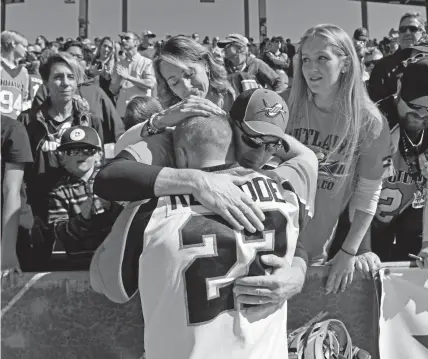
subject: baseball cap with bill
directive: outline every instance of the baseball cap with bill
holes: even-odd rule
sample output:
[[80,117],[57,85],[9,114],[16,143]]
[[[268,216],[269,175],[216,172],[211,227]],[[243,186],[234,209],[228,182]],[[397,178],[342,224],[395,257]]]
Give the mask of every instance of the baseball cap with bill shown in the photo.
[[420,106],[428,107],[428,57],[423,57],[422,59],[416,62],[408,64],[408,65],[403,72],[401,79],[401,97],[405,102]]
[[61,138],[61,144],[58,148],[58,152],[68,148],[81,147],[89,147],[96,148],[102,150],[102,143],[100,138],[96,130],[90,127],[84,126],[73,126],[65,131]]
[[229,112],[230,117],[246,135],[251,137],[270,136],[276,137],[283,140],[285,150],[288,151],[289,148],[285,134],[289,118],[288,108],[282,97],[275,92],[270,90],[257,88],[258,89],[250,89],[243,92],[236,98]]
[[231,43],[237,43],[243,46],[247,46],[249,42],[247,38],[245,36],[238,34],[229,34],[224,40],[220,40],[217,45],[221,48],[223,48],[227,45]]
[[154,38],[156,37],[156,33],[155,35],[152,31],[149,30],[147,30],[142,33],[142,37],[145,37],[146,36],[150,38]]
[[369,34],[367,29],[363,27],[361,27],[356,29],[353,36],[355,40],[360,41],[365,41],[369,40]]

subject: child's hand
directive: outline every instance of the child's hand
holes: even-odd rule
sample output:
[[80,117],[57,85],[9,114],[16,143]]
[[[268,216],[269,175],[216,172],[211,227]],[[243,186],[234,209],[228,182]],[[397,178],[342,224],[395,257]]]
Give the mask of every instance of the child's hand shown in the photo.
[[90,219],[91,215],[93,202],[91,197],[88,197],[86,201],[81,204],[81,215],[86,219]]

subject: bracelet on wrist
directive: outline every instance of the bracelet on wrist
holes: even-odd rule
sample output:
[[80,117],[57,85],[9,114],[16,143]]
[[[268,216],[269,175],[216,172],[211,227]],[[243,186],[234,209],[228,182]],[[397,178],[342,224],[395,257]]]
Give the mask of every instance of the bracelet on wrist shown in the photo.
[[340,250],[349,255],[353,257],[357,256],[356,255],[356,252],[355,254],[347,251],[348,250],[343,249],[343,247],[341,247]]
[[163,132],[163,129],[160,129],[156,127],[153,123],[153,121],[157,114],[155,114],[151,116],[147,123],[146,129],[149,135],[154,135]]

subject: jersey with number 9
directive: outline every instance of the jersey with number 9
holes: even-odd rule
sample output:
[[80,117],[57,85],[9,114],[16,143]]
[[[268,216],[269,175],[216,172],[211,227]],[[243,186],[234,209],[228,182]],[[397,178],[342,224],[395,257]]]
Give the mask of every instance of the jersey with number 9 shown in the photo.
[[0,74],[1,79],[0,94],[0,112],[5,115],[16,120],[23,109],[23,105],[26,100],[28,95],[29,77],[28,73],[25,67],[21,66],[14,68],[9,67],[4,61],[1,61]]
[[[251,181],[241,188],[250,195],[265,213],[264,231],[253,234],[245,231],[236,231],[223,219],[202,206],[188,195],[162,197],[145,203],[131,204],[122,212],[105,242],[97,251],[91,263],[91,285],[114,301],[122,302],[121,297],[132,296],[138,288],[140,292],[145,325],[145,348],[147,356],[160,359],[172,358],[185,359],[207,358],[252,359],[283,359],[287,357],[286,332],[287,305],[266,313],[249,314],[237,303],[233,290],[235,280],[240,277],[266,275],[269,271],[259,258],[264,254],[275,254],[284,258],[291,265],[299,233],[299,200],[293,191],[280,189],[274,180],[253,171]],[[103,288],[97,287],[94,282],[102,283]]]

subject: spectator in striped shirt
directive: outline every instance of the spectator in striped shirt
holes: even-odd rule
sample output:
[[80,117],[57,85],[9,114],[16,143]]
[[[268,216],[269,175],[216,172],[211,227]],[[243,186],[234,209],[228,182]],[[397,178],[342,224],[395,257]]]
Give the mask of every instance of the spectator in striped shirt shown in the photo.
[[96,131],[92,128],[83,126],[74,126],[65,131],[61,139],[61,145],[57,148],[61,158],[61,164],[68,174],[59,180],[53,190],[49,193],[48,224],[51,228],[55,241],[60,241],[69,255],[92,253],[102,242],[109,232],[122,207],[115,203],[101,199],[93,194],[93,178],[102,160],[102,142]]

